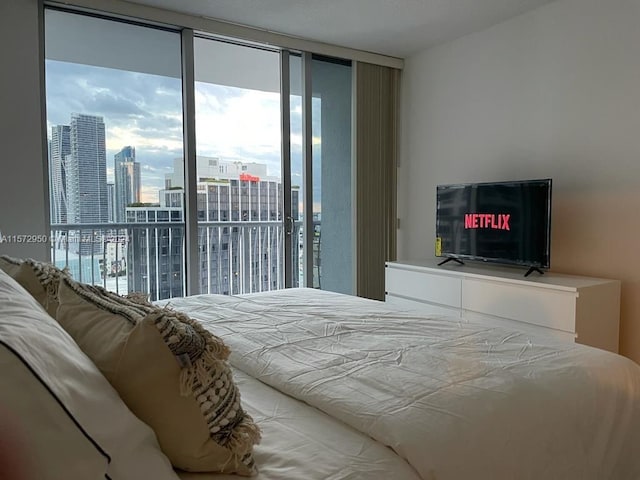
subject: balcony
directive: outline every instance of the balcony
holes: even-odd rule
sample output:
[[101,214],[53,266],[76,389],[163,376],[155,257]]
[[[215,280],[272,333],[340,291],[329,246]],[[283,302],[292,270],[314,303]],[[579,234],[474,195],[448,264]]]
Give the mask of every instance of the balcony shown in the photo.
[[[184,246],[185,226],[184,222],[147,222],[141,223],[79,224],[52,224],[52,262],[60,268],[68,268],[72,277],[79,281],[96,285],[122,295],[135,292],[146,293],[151,301],[185,295],[185,276],[186,255]],[[201,293],[243,294],[284,288],[284,227],[280,221],[220,221],[216,222],[198,222],[198,260]],[[296,240],[293,248],[294,272],[301,272],[302,244]],[[319,224],[314,228],[314,253],[320,251]],[[293,235],[295,239],[301,238],[301,223],[295,223]],[[294,275],[294,286],[298,285],[300,275]],[[319,280],[319,272],[314,273]]]

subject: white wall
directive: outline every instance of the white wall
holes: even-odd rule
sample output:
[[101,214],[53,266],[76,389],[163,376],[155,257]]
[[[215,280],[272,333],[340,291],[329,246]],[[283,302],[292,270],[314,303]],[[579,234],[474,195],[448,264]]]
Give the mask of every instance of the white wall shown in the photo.
[[[38,23],[38,0],[1,0],[0,5],[0,63],[2,71],[0,77],[0,142],[2,154],[0,158],[0,233],[9,239],[14,235],[45,235],[47,224],[45,202],[46,195],[44,169],[43,138],[40,97],[41,92]],[[48,254],[47,243],[39,241],[34,243],[0,243],[0,254],[46,259]]]
[[554,180],[551,261],[553,271],[623,279],[620,352],[640,362],[640,27],[640,2],[631,0],[559,0],[494,27],[423,52],[407,59],[403,73],[399,184],[399,259],[432,258],[435,233],[435,190],[436,184],[549,177]]

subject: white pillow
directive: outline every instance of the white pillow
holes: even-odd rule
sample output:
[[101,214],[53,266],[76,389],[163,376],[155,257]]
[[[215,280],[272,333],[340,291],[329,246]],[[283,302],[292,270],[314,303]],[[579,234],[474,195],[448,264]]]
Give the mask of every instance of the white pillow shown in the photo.
[[[98,369],[56,321],[46,314],[35,299],[6,273],[0,271],[0,343],[8,347],[30,367],[30,374],[38,377],[80,427],[110,458],[107,474],[113,480],[137,480],[151,477],[155,480],[178,480],[170,463],[159,447],[154,433],[149,427],[133,415]],[[17,428],[49,436],[50,432],[39,431],[37,417],[27,416],[19,419]],[[21,383],[13,386],[12,395],[31,394],[22,390]],[[65,438],[57,437],[57,441],[64,445]],[[58,478],[73,479],[68,474]]]
[[0,340],[0,429],[0,478],[4,478],[2,474],[8,474],[10,478],[31,478],[40,480],[77,479],[104,479],[109,467],[110,456],[76,422],[56,397],[14,350],[7,346]]

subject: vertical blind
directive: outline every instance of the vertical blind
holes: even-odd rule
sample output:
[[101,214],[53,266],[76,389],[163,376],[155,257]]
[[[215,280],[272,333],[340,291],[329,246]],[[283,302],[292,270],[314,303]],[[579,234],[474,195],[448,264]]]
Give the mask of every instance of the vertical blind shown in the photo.
[[396,217],[397,213],[396,190],[397,146],[397,119],[399,76],[400,70],[361,62],[355,62],[355,142],[356,182],[356,274],[357,296],[383,300],[385,293],[385,261],[395,260],[396,250]]

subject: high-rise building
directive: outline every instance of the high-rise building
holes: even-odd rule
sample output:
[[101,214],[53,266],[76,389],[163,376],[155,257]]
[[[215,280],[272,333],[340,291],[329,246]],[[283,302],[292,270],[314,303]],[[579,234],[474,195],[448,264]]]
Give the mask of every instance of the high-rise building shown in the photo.
[[[65,165],[65,181],[67,201],[67,224],[103,224],[108,222],[108,200],[106,174],[105,125],[102,117],[75,113],[71,115],[70,132],[70,154],[66,156]],[[98,254],[103,250],[102,236],[91,228],[69,231],[68,242],[73,252],[83,255]]]
[[70,131],[70,153],[67,157],[65,174],[67,201],[67,217],[68,223],[79,224],[95,224],[108,222],[108,205],[106,173],[105,125],[102,117],[74,113],[71,118]]
[[[197,203],[200,291],[204,293],[233,294],[271,290],[285,286],[283,269],[284,235],[282,208],[282,186],[279,179],[266,176],[266,165],[237,162],[225,162],[216,158],[198,157]],[[176,162],[176,171],[166,177],[166,189],[159,192],[159,204],[154,206],[128,207],[126,222],[130,224],[129,258],[127,271],[129,291],[146,291],[152,300],[184,295],[184,193],[180,162]],[[292,191],[295,208],[294,217],[297,219],[298,190]]]
[[139,203],[141,196],[141,181],[140,164],[135,159],[135,148],[130,146],[126,146],[114,156],[115,199],[115,221],[120,223],[125,221],[126,215],[126,207],[134,203]]
[[[185,232],[182,206],[157,206],[127,207],[128,239],[127,286],[129,292],[146,292],[151,300],[164,299],[179,296],[184,296],[184,240]],[[181,191],[175,191],[176,195],[181,195]]]
[[49,151],[50,157],[50,192],[51,224],[62,224],[67,223],[67,205],[66,182],[66,168],[65,164],[67,156],[71,154],[70,137],[70,126],[66,125],[54,125],[51,130],[51,139]]

